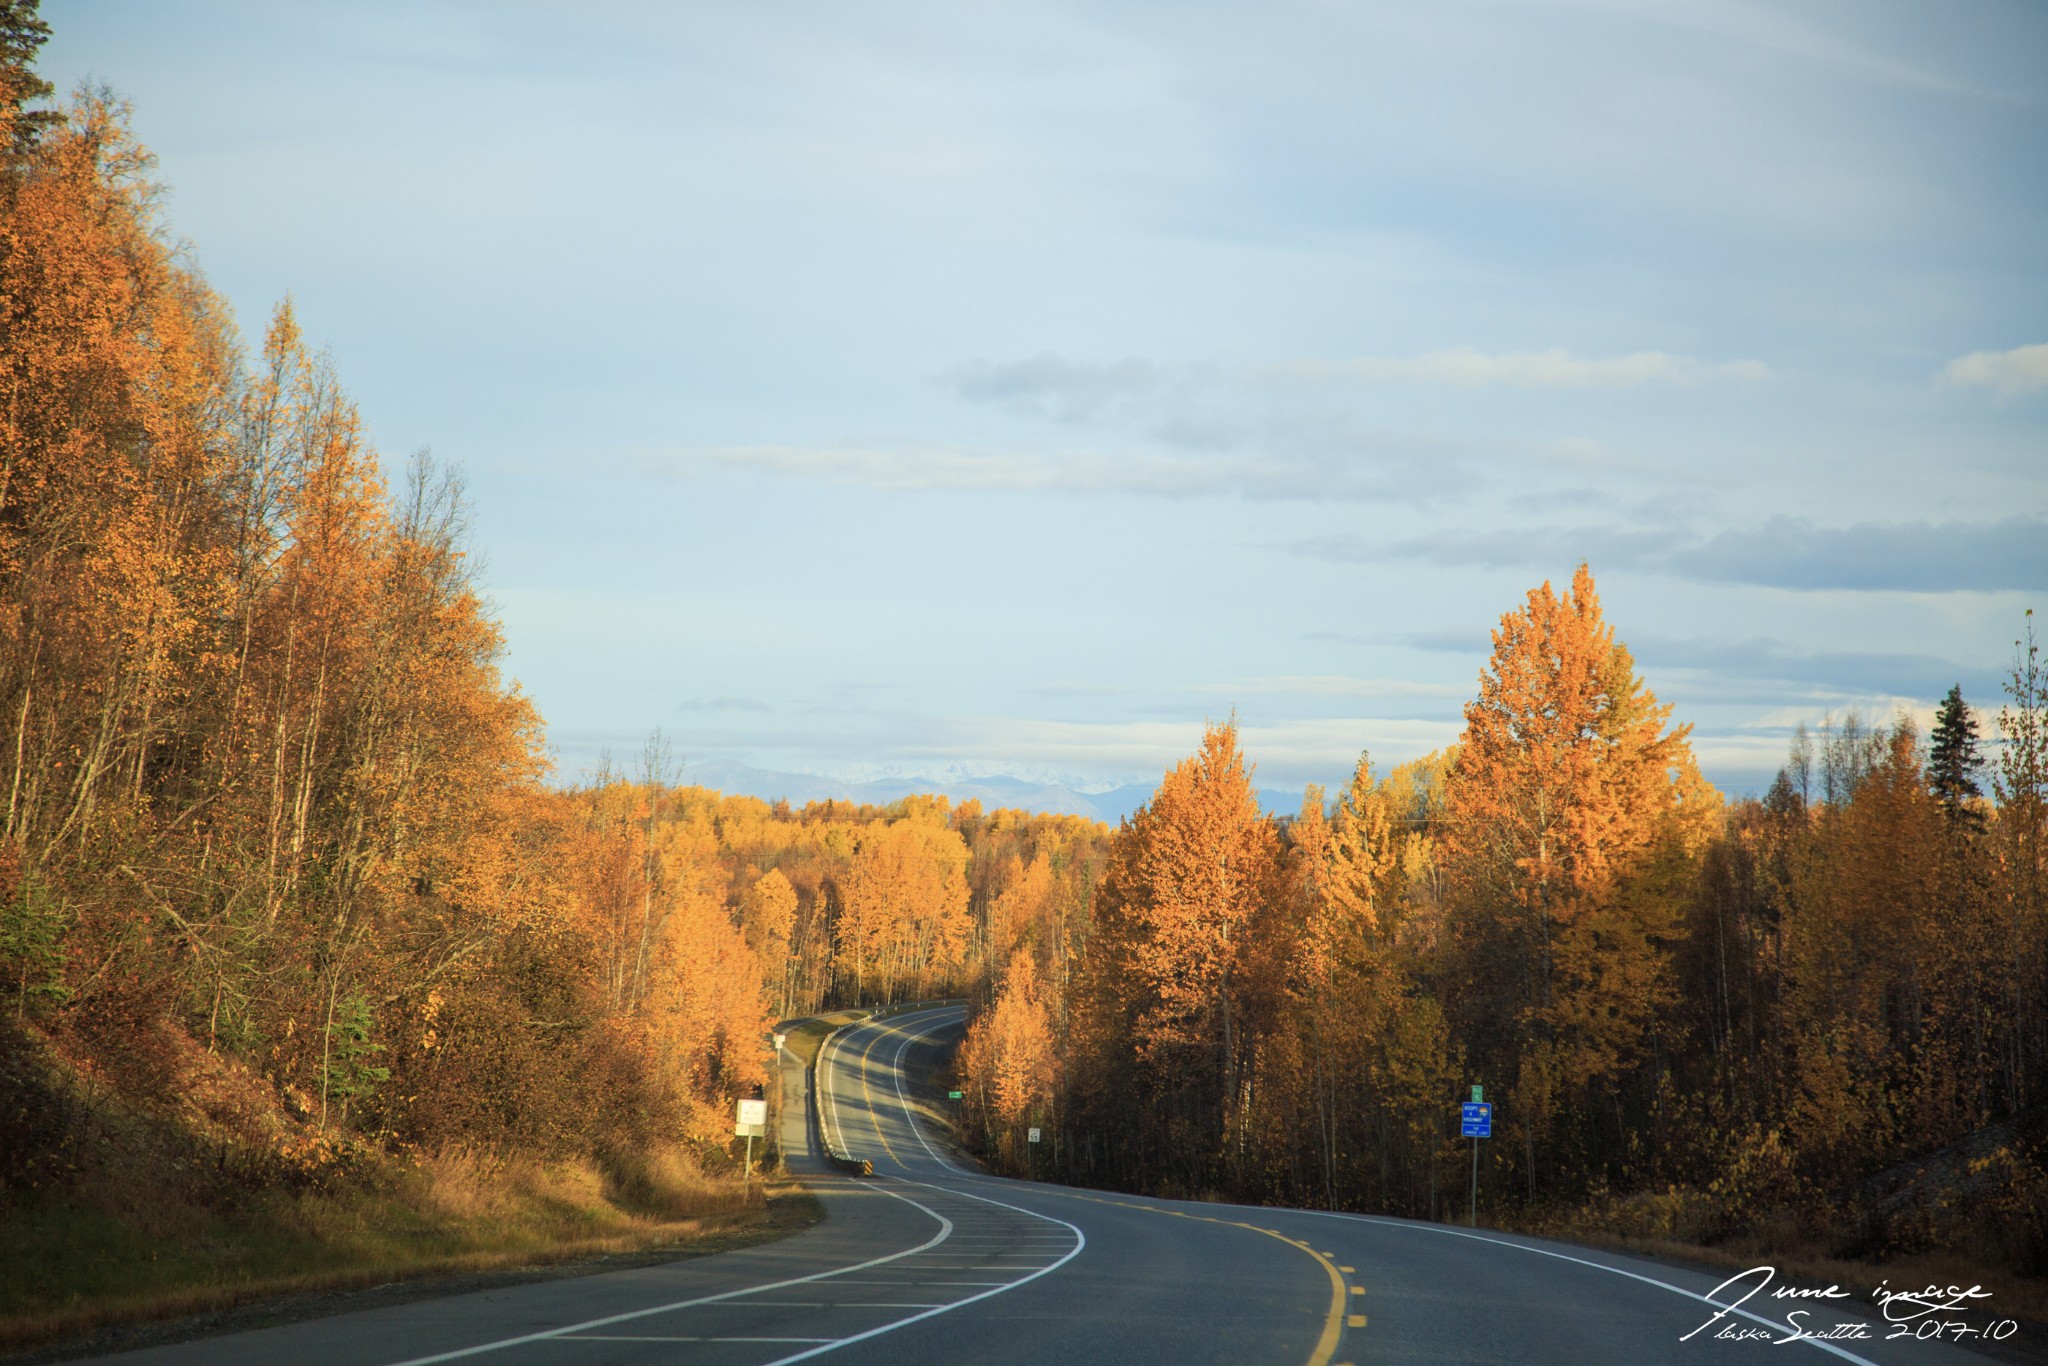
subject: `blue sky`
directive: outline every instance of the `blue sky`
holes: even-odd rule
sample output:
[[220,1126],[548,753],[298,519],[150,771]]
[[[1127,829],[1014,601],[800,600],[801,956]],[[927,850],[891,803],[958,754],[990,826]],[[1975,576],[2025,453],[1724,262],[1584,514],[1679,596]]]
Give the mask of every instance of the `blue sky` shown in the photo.
[[167,217],[254,338],[287,290],[309,335],[328,345],[389,461],[424,445],[464,470],[511,673],[538,700],[566,776],[662,727],[686,760],[848,776],[1006,772],[1102,785],[1155,778],[1234,708],[1264,786],[1342,781],[1361,748],[1394,763],[1454,740],[1499,614],[1589,559],[1609,616],[1724,787],[1765,783],[1797,721],[1930,708],[1952,682],[1992,709],[2027,606],[2048,605],[2048,12],[2036,4],[1537,3],[1119,5],[215,3],[47,0],[46,78],[104,80],[129,98],[170,190]]

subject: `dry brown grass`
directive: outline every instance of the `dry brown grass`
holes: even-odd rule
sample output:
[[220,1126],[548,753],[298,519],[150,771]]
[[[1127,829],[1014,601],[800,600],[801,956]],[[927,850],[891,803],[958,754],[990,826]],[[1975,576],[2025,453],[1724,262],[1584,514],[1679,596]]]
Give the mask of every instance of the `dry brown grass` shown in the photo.
[[193,1206],[166,1192],[100,1189],[89,1199],[55,1198],[7,1212],[0,1245],[0,1349],[19,1349],[71,1337],[105,1325],[195,1314],[280,1295],[371,1286],[402,1279],[479,1272],[659,1248],[688,1253],[692,1244],[754,1230],[768,1236],[763,1185],[705,1177],[680,1149],[607,1162],[503,1160],[464,1151],[440,1154],[382,1173],[383,1179],[339,1191],[260,1194],[232,1212]]
[[825,1038],[840,1027],[866,1017],[869,1013],[867,1009],[837,1011],[790,1022],[786,1030],[785,1049],[806,1067],[812,1065]]
[[1825,1242],[1803,1235],[1789,1216],[1766,1221],[1752,1234],[1710,1240],[1702,1235],[1707,1207],[1696,1194],[1677,1189],[1596,1200],[1582,1209],[1507,1222],[1509,1229],[1652,1258],[1711,1273],[1731,1274],[1760,1266],[1773,1267],[1777,1285],[1816,1288],[1838,1286],[1850,1293],[1860,1311],[1875,1312],[1871,1295],[1882,1283],[1897,1291],[1932,1286],[1980,1287],[1993,1293],[1967,1316],[1980,1326],[1998,1318],[2019,1322],[2019,1333],[2002,1343],[1969,1342],[1969,1349],[2004,1361],[2047,1361],[2038,1345],[2048,1338],[2048,1280],[2010,1272],[2002,1257],[1945,1251],[1891,1254],[1880,1260],[1844,1256]]

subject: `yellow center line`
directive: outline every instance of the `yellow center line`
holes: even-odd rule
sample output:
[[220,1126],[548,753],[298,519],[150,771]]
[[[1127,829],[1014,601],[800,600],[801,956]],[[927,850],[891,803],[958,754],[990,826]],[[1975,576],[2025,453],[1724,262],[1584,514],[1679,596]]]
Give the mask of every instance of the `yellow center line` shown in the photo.
[[871,1073],[870,1056],[877,1043],[895,1032],[895,1026],[890,1026],[874,1036],[862,1053],[860,1066],[863,1091],[872,1128],[890,1158],[900,1166],[904,1166],[893,1150],[880,1128],[872,1096],[869,1078]]
[[[1278,1230],[1246,1222],[1221,1219],[1131,1202],[1089,1196],[1047,1186],[1037,1188],[1041,1192],[1094,1203],[1132,1209],[1256,1232],[1293,1246],[1313,1258],[1326,1272],[1331,1286],[1332,1299],[1319,1340],[1304,1366],[1329,1366],[1334,1357],[1346,1323],[1346,1284],[1335,1263],[1308,1243],[1287,1236]],[[1351,1327],[1364,1327],[1364,1316],[1353,1315]],[[1363,1294],[1362,1288],[1351,1288],[1351,1294]]]

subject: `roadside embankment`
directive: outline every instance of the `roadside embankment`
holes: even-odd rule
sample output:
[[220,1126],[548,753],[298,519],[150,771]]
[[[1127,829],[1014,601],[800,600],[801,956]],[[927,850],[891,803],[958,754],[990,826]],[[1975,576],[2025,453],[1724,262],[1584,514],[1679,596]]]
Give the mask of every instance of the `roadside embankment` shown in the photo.
[[[50,1141],[11,1144],[0,1194],[0,1352],[68,1342],[119,1325],[210,1314],[281,1297],[627,1255],[690,1256],[786,1235],[817,1220],[817,1204],[789,1183],[743,1182],[715,1141],[703,1139],[550,1154],[504,1150],[392,1150],[252,1106],[236,1125],[207,1123],[181,1105],[147,1104],[100,1084],[33,1038],[15,1034],[0,1065],[0,1127],[13,1136]],[[215,1065],[216,1076],[194,1067],[182,1078],[184,1095],[237,1083],[235,1069]]]

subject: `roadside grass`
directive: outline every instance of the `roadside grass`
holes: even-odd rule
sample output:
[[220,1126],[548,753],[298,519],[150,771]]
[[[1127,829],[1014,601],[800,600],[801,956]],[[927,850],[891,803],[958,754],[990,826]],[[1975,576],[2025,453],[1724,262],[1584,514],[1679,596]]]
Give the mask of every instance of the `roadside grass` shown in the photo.
[[869,1016],[870,1012],[864,1009],[836,1011],[785,1022],[776,1027],[785,1034],[785,1049],[806,1067],[813,1066],[824,1040],[838,1028]]
[[[794,1181],[744,1181],[689,1145],[562,1161],[458,1151],[399,1157],[313,1135],[275,1111],[267,1091],[206,1055],[182,1059],[189,1114],[109,1101],[45,1048],[14,1078],[25,1113],[50,1106],[84,1115],[83,1139],[55,1151],[0,1195],[0,1352],[66,1355],[146,1334],[165,1340],[252,1322],[287,1300],[322,1298],[314,1312],[337,1312],[323,1297],[372,1287],[499,1274],[619,1257],[661,1259],[722,1251],[787,1235],[819,1221],[823,1208]],[[810,1016],[784,1025],[787,1051],[808,1067],[832,1030],[857,1020],[923,1008],[927,1002]]]
[[786,1021],[777,1025],[777,1029],[785,1033],[785,1048],[807,1067],[814,1065],[816,1056],[826,1037],[845,1025],[869,1018],[882,1018],[929,1008],[940,1004],[963,1004],[956,999],[896,1003],[891,1005],[840,1010]]
[[1880,1308],[1872,1293],[1884,1284],[1891,1291],[1980,1286],[1993,1296],[1975,1303],[1966,1317],[1975,1322],[2009,1318],[2035,1329],[2048,1324],[2048,1278],[2026,1273],[2027,1253],[1998,1238],[1989,1218],[1978,1223],[1977,1236],[1875,1252],[1877,1238],[1866,1230],[1857,1244],[1841,1233],[1804,1226],[1789,1209],[1759,1220],[1749,1231],[1717,1235],[1712,1201],[1696,1190],[1675,1186],[1663,1190],[1600,1195],[1577,1207],[1526,1212],[1503,1221],[1500,1227],[1732,1274],[1766,1266],[1774,1269],[1773,1285],[1816,1289],[1838,1285],[1860,1311],[1875,1313]]
[[[814,1066],[825,1039],[842,1027],[862,1020],[877,1019],[929,1009],[934,1006],[965,1004],[956,997],[926,1001],[903,1002],[877,1007],[847,1009],[784,1021],[775,1027],[785,1035],[784,1049],[806,1068]],[[957,1122],[957,1106],[943,1097],[953,1082],[953,1057],[950,1050],[934,1063],[909,1069],[907,1094],[933,1133],[947,1136],[962,1156],[965,1152]]]
[[520,1267],[616,1253],[720,1251],[792,1232],[817,1218],[816,1204],[785,1184],[774,1191],[779,1218],[768,1218],[769,1189],[701,1175],[684,1154],[670,1151],[625,1163],[505,1161],[457,1152],[393,1167],[345,1190],[255,1191],[226,1209],[187,1200],[142,1180],[98,1184],[87,1199],[75,1190],[17,1201],[0,1218],[0,1350],[21,1350],[113,1324],[194,1314],[287,1294],[371,1286],[399,1280]]

